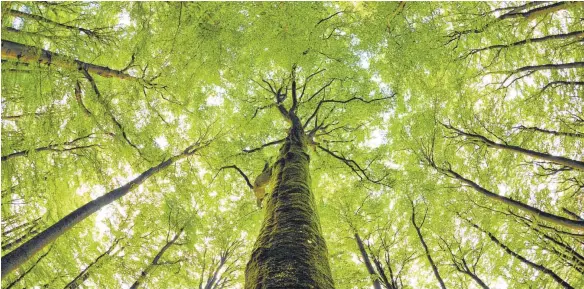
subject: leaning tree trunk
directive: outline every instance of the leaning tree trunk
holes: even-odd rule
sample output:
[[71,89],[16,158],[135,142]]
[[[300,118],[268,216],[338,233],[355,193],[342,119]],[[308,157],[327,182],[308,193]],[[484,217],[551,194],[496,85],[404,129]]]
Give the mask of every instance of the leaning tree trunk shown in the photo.
[[247,266],[245,289],[290,288],[309,288],[330,289],[334,288],[332,277],[328,261],[327,247],[321,232],[320,221],[316,211],[316,207],[310,184],[311,180],[309,170],[310,159],[306,149],[306,136],[298,118],[290,112],[292,126],[284,143],[280,150],[278,159],[275,163],[273,169],[273,191],[268,197],[264,221]]
[[115,189],[89,202],[65,216],[57,222],[1,258],[1,276],[2,278],[20,266],[39,251],[62,235],[67,231],[105,206],[123,197],[143,183],[149,178],[175,163],[179,160],[187,157],[193,154],[200,148],[199,142],[188,147],[180,154],[176,155],[145,171],[137,177],[122,186]]
[[36,62],[49,65],[54,65],[68,69],[87,70],[88,72],[97,74],[103,77],[110,78],[114,77],[115,78],[131,80],[136,80],[137,78],[128,74],[121,70],[117,70],[107,67],[85,62],[46,50],[2,39],[1,52],[2,58],[20,61],[26,63],[34,63]]
[[359,233],[355,233],[354,236],[365,265],[370,276],[373,280],[373,285],[374,289],[382,289],[379,279],[375,270],[370,261],[369,257],[362,240],[358,234]]

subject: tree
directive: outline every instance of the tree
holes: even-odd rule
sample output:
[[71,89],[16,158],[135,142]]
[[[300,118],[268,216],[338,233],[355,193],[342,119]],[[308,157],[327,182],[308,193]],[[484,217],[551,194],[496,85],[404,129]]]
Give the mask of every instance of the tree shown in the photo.
[[584,6],[577,2],[374,2],[11,2],[2,2],[1,168],[2,288],[264,288],[579,288],[584,286],[583,177],[583,23]]

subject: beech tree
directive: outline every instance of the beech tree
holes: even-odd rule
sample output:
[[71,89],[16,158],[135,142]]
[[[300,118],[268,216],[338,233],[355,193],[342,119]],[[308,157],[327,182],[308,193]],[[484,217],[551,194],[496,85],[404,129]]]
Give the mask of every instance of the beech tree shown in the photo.
[[387,288],[580,288],[584,286],[584,203],[584,108],[583,95],[584,48],[584,5],[580,2],[242,2],[44,2],[2,2],[1,162],[2,288]]

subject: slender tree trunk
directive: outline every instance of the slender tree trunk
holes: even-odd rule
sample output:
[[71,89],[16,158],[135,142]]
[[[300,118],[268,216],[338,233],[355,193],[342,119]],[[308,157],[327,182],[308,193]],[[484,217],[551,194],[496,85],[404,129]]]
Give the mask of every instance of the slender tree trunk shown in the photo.
[[54,65],[68,69],[87,70],[88,72],[97,74],[103,77],[111,78],[112,77],[123,79],[136,80],[137,78],[119,70],[115,70],[105,66],[96,65],[65,56],[49,51],[35,47],[22,44],[6,40],[2,40],[1,49],[1,54],[3,58],[16,60],[24,62],[36,62],[49,65]]
[[27,13],[12,9],[10,9],[6,12],[11,15],[23,18],[32,19],[37,20],[35,21],[47,23],[73,31],[78,33],[81,32],[91,37],[97,37],[97,34],[93,31],[89,29],[82,28],[69,25],[57,22],[52,20],[38,15],[32,14]]
[[[317,215],[315,201],[311,189],[309,167],[310,158],[307,153],[306,142],[306,136],[300,121],[294,113],[296,105],[292,106],[290,114],[292,126],[284,143],[280,150],[279,156],[273,167],[274,188],[272,193],[268,195],[265,216],[260,233],[256,241],[250,260],[247,265],[245,289],[306,288],[332,289],[334,286],[328,260],[327,248],[321,232],[320,221]],[[286,110],[279,106],[280,111],[286,115]]]
[[36,229],[32,229],[22,235],[16,239],[13,240],[6,244],[1,246],[2,251],[7,251],[15,247],[38,232]]
[[386,289],[398,289],[398,286],[396,281],[391,267],[391,263],[387,262],[387,266],[390,273],[391,283],[384,271],[383,267],[381,263],[375,255],[373,255],[373,261],[376,267],[382,281]]
[[562,39],[576,38],[580,38],[584,36],[584,31],[575,31],[570,33],[562,34],[556,34],[548,35],[541,37],[525,39],[523,40],[508,44],[491,45],[491,46],[471,50],[470,54],[474,54],[483,51],[493,49],[501,49],[518,46],[525,45],[525,44],[543,42],[551,40]]
[[545,6],[538,7],[528,11],[524,12],[513,12],[504,14],[498,17],[500,19],[504,19],[521,17],[523,18],[532,19],[540,15],[543,15],[566,9],[574,5],[578,5],[582,3],[571,1],[567,1],[565,2],[558,2]]
[[[456,132],[458,135],[467,137],[481,142],[490,147],[514,152],[529,156],[535,158],[571,167],[575,169],[584,171],[584,162],[574,160],[559,156],[556,156],[527,149],[517,146],[498,143],[491,140],[481,135],[467,132],[449,125],[443,125],[446,127]],[[581,63],[584,65],[584,62]]]
[[571,211],[564,207],[563,209],[562,207],[562,211],[570,216],[575,219],[578,220],[584,221],[584,219],[582,218],[577,214]]
[[584,134],[568,132],[556,131],[544,129],[537,127],[532,127],[518,126],[517,128],[521,129],[522,130],[530,130],[554,135],[559,136],[566,136],[578,138],[584,138]]
[[373,278],[373,287],[376,289],[381,289],[381,285],[378,278],[375,270],[370,261],[369,257],[361,239],[357,232],[354,235],[359,248],[359,250],[364,261],[364,263],[371,278]]
[[162,257],[169,248],[175,244],[175,243],[182,234],[184,230],[184,228],[177,233],[175,235],[171,240],[166,243],[156,255],[152,261],[148,266],[147,268],[143,270],[138,278],[132,285],[129,289],[136,289],[140,287],[144,282],[149,272],[151,272],[156,266],[160,265],[159,262]]
[[487,197],[498,201],[532,215],[537,218],[565,227],[580,230],[584,230],[584,221],[574,220],[551,214],[540,210],[536,208],[515,200],[493,193],[470,180],[463,177],[455,171],[449,169],[445,170],[446,174],[451,176],[470,186]]
[[506,251],[510,255],[516,258],[526,265],[537,270],[538,271],[551,277],[557,282],[565,289],[575,289],[573,287],[551,270],[544,266],[535,263],[530,261],[521,255],[513,251],[494,236],[494,235],[468,220],[463,218],[465,220],[475,228],[488,235],[489,238],[500,247]]
[[1,258],[2,278],[19,267],[27,260],[47,245],[59,237],[71,228],[103,207],[111,203],[124,196],[143,183],[151,176],[156,174],[177,161],[193,154],[200,148],[197,143],[188,147],[181,154],[174,156],[147,170],[131,181],[120,187],[113,190],[75,210],[19,247]]
[[462,273],[464,273],[471,277],[475,282],[481,286],[481,288],[486,289],[490,289],[486,284],[485,282],[480,279],[477,275],[469,271],[466,271]]
[[88,279],[89,275],[89,270],[94,266],[103,258],[111,253],[114,249],[121,239],[116,239],[113,243],[106,251],[101,254],[91,263],[87,266],[70,282],[66,285],[65,285],[64,289],[76,289],[80,285],[86,280]]
[[23,223],[12,228],[2,233],[2,237],[3,235],[5,239],[7,235],[13,232],[18,231],[23,228],[25,228],[29,229],[32,227],[36,226],[36,225],[40,220],[41,219],[40,217],[32,221]]
[[573,63],[569,63],[553,64],[553,63],[538,65],[521,67],[513,71],[516,73],[517,72],[531,71],[550,70],[559,70],[577,68],[583,68],[584,66],[584,62],[571,62]]
[[[48,151],[62,152],[93,147],[97,145],[88,145],[73,147],[69,147],[77,142],[89,138],[94,134],[90,134],[85,136],[79,137],[73,140],[69,141],[59,144],[54,144],[46,146],[33,149],[33,151],[37,152]],[[24,156],[28,154],[31,150],[22,150],[24,151],[19,151],[8,154],[1,157],[1,161],[5,161],[19,156]]]
[[434,274],[439,283],[439,284],[442,289],[446,289],[446,287],[443,280],[440,275],[437,267],[434,262],[432,258],[429,250],[421,232],[420,226],[421,227],[422,225],[418,226],[415,219],[415,208],[413,204],[412,202],[412,213],[411,220],[423,247],[425,252],[425,254],[432,268]]

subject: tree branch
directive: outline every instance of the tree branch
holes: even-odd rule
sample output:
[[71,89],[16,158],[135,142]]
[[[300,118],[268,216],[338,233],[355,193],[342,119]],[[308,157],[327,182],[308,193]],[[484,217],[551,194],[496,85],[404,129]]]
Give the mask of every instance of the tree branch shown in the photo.
[[219,169],[217,173],[213,179],[217,176],[219,172],[225,169],[229,169],[229,168],[237,170],[238,172],[244,179],[249,188],[253,190],[253,186],[250,181],[246,174],[238,167],[235,165],[232,165],[228,166],[224,166]]

